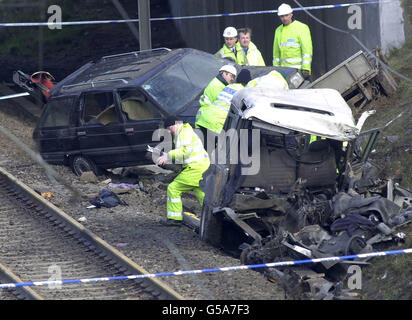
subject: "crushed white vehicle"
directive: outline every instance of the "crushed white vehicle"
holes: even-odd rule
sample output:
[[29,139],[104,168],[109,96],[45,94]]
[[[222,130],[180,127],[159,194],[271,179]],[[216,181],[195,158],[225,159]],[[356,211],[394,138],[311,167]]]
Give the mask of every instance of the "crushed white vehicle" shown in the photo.
[[[271,92],[261,88],[251,88],[240,91],[234,96],[217,152],[226,159],[211,165],[204,175],[200,185],[206,194],[198,228],[202,239],[240,258],[243,264],[265,263],[282,260],[316,258],[370,252],[375,244],[387,241],[403,241],[404,235],[396,230],[412,219],[412,193],[389,181],[379,177],[379,168],[368,160],[368,156],[382,127],[362,132],[363,125],[373,111],[365,111],[356,123],[351,109],[339,92],[333,89],[299,89]],[[264,273],[281,283],[292,298],[302,298],[297,294],[304,292],[317,299],[344,298],[344,294],[338,284],[339,275],[345,274],[349,265],[367,264],[366,259],[348,261],[337,261],[321,263],[303,267],[266,268]],[[249,158],[233,152],[242,148],[248,150]],[[258,160],[258,170],[253,162]],[[242,129],[248,133],[242,135]]]

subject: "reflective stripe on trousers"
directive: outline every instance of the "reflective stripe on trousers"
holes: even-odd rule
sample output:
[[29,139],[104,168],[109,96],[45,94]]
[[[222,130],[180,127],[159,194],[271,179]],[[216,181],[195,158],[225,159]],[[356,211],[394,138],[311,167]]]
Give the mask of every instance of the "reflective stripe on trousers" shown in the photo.
[[204,193],[199,187],[184,183],[184,180],[191,179],[190,172],[185,173],[184,174],[182,170],[183,175],[190,175],[187,177],[181,177],[176,179],[171,183],[169,185],[167,189],[167,218],[175,220],[183,220],[183,205],[181,200],[181,196],[183,192],[193,191],[197,199],[201,205],[203,205]]
[[167,217],[168,219],[181,220],[183,219],[182,212],[182,203],[180,195],[174,191],[172,184],[170,184],[167,190]]
[[167,199],[167,201],[169,201],[173,203],[177,203],[181,202],[181,198],[180,197],[178,198],[172,198],[168,196]]

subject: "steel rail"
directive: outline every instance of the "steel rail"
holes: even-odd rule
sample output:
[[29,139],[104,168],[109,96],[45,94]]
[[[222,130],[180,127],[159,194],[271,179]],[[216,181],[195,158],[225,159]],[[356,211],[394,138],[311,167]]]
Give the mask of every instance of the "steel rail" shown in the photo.
[[[30,199],[30,207],[40,208],[44,213],[44,217],[55,225],[64,230],[68,237],[74,241],[82,243],[87,249],[100,257],[110,265],[116,265],[117,270],[120,270],[122,274],[140,274],[145,275],[149,274],[146,270],[127,257],[115,248],[111,246],[60,209],[51,203],[4,169],[0,166],[0,178],[6,180],[7,184],[11,186],[26,198]],[[146,293],[153,296],[153,299],[172,300],[183,300],[184,297],[164,283],[155,278],[139,279],[137,283],[143,288]],[[41,294],[32,289],[27,288],[23,291],[19,291],[18,296],[25,299],[44,299]],[[19,283],[24,282],[4,266],[0,270],[3,280]],[[27,199],[20,202],[28,203]]]

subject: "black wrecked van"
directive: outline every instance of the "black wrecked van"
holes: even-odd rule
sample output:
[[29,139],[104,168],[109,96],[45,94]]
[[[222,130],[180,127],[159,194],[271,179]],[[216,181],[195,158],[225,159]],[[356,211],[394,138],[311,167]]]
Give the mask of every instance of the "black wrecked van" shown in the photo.
[[[47,163],[72,166],[73,172],[79,175],[86,171],[93,171],[97,173],[99,168],[112,168],[152,163],[145,157],[146,146],[153,143],[152,135],[155,130],[163,127],[163,120],[170,115],[176,115],[179,119],[194,124],[196,114],[199,107],[198,99],[207,85],[216,75],[221,66],[229,62],[198,50],[185,48],[172,50],[165,48],[106,56],[97,61],[88,63],[55,85],[34,131],[33,137],[37,144],[42,157]],[[249,67],[253,77],[266,73],[276,67]],[[284,68],[290,83],[294,74],[300,75],[291,68]]]

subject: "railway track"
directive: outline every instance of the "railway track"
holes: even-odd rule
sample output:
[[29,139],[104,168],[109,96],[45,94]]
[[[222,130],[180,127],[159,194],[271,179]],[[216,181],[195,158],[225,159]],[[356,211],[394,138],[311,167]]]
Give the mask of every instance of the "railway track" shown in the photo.
[[[110,276],[120,276],[136,274],[147,274],[147,272],[114,248],[110,246],[98,237],[8,173],[0,167],[0,283],[8,283],[90,278]],[[0,289],[0,299],[43,299],[50,300],[93,299],[106,300],[129,299],[143,300],[164,299],[183,299],[183,297],[162,282],[155,278],[145,278],[141,279],[94,282],[47,286],[23,287],[4,289]]]

